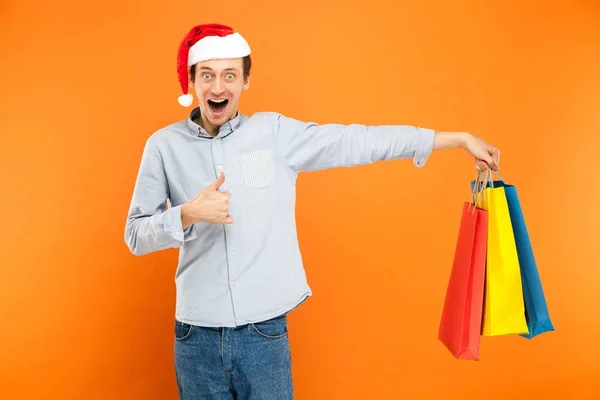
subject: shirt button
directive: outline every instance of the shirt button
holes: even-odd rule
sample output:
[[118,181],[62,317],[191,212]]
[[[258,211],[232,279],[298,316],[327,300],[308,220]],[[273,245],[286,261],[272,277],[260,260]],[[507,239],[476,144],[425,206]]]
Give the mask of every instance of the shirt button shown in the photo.
[[233,281],[232,282],[232,286],[234,286],[235,287],[237,283],[235,280]]
[[222,171],[223,170],[223,166],[221,165],[219,165],[217,166],[218,170]]

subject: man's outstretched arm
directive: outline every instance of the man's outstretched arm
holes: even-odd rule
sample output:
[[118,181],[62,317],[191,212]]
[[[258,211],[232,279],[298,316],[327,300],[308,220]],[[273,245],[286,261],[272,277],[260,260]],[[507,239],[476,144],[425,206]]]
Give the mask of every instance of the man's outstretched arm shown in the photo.
[[434,150],[457,148],[465,148],[477,161],[478,167],[490,167],[497,169],[499,151],[492,146],[471,134],[460,132],[439,132],[429,129],[406,125],[385,125],[373,126],[357,124],[342,125],[338,124],[319,124],[299,121],[278,114],[274,132],[281,150],[291,168],[297,172],[362,165],[380,161],[400,159],[412,159],[415,166],[422,167]]

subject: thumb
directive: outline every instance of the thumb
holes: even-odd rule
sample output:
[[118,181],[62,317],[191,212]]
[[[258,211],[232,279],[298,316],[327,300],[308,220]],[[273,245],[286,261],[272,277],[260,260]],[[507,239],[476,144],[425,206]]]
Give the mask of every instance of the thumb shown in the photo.
[[207,188],[211,190],[218,190],[225,180],[225,177],[223,172],[221,172],[217,180],[208,186]]
[[496,165],[493,155],[493,149],[491,148],[486,148],[485,151],[481,152],[480,157],[477,157],[479,162],[487,164],[488,169],[489,168],[495,168],[495,163]]
[[497,149],[496,151],[493,147],[489,147],[485,153],[485,155],[482,159],[482,161],[486,163],[491,169],[496,170],[498,169],[498,162]]

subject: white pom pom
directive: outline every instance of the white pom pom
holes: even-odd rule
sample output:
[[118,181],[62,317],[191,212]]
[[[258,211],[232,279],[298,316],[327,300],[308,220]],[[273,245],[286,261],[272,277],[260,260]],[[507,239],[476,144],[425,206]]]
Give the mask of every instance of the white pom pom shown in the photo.
[[193,96],[190,94],[187,94],[179,96],[178,100],[179,104],[185,107],[189,107],[193,102]]

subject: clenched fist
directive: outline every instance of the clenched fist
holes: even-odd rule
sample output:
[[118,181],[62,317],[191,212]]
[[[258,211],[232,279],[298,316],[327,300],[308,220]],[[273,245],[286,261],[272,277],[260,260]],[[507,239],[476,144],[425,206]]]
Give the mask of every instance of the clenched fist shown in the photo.
[[476,160],[476,168],[480,171],[490,168],[493,170],[499,170],[499,163],[500,151],[495,147],[487,143],[483,140],[470,134],[465,143],[465,148]]
[[434,142],[434,150],[453,148],[465,148],[471,156],[475,157],[475,163],[476,167],[479,171],[486,169],[498,170],[500,153],[499,149],[487,143],[483,140],[471,134],[464,132],[436,132]]
[[221,172],[218,179],[200,192],[191,200],[182,205],[182,224],[184,230],[194,223],[201,222],[206,222],[218,224],[230,224],[234,221],[229,212],[229,200],[231,196],[229,192],[220,192],[219,189],[225,180],[224,172]]

